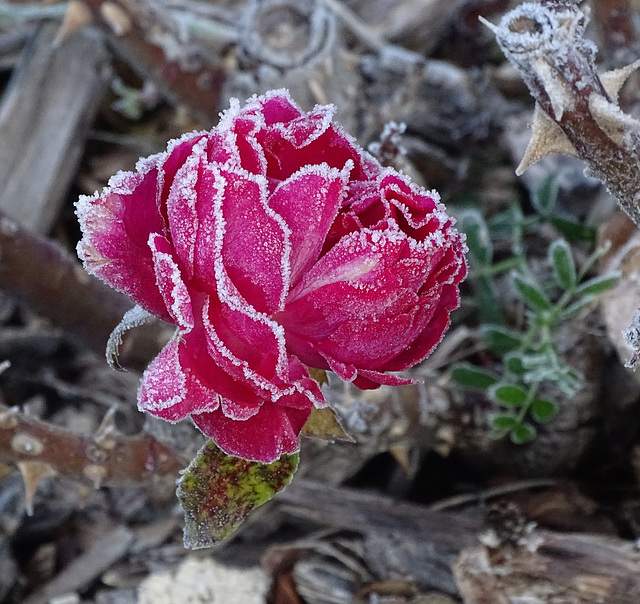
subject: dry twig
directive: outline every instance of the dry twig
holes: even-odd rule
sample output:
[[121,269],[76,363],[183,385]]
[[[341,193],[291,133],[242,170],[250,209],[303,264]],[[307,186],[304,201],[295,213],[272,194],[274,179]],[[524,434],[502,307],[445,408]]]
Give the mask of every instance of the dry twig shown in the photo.
[[601,180],[636,224],[640,226],[640,122],[621,111],[617,104],[618,92],[626,79],[639,63],[614,71],[598,75],[595,64],[596,46],[583,37],[589,16],[588,8],[580,9],[574,0],[542,0],[538,3],[525,3],[505,15],[497,27],[485,21],[496,35],[499,44],[508,59],[518,70],[536,101],[531,141],[517,172],[522,173],[526,168],[550,153],[563,153],[577,156],[587,163],[589,174]]

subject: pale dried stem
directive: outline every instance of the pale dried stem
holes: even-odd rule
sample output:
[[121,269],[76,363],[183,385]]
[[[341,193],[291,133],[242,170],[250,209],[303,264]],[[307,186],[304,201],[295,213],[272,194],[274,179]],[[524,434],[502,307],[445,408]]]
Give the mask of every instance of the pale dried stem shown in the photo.
[[[589,16],[573,0],[540,0],[540,3],[525,3],[504,16],[498,27],[491,26],[505,55],[519,71],[542,112],[558,127],[567,139],[567,152],[575,154],[588,164],[588,172],[602,181],[616,198],[622,209],[640,226],[640,209],[638,205],[640,189],[640,123],[620,111],[616,103],[620,82],[606,88],[596,70],[595,61],[596,47],[582,36]],[[562,134],[549,131],[538,136],[539,140],[554,140],[554,146],[546,151],[541,147],[532,162],[551,152],[558,151]]]
[[219,96],[225,77],[224,69],[210,63],[190,51],[180,39],[179,25],[166,18],[167,11],[160,9],[151,2],[138,0],[134,2],[126,0],[81,0],[91,12],[95,24],[103,30],[114,48],[143,78],[152,80],[172,101],[185,103],[204,124],[216,121],[219,110]]

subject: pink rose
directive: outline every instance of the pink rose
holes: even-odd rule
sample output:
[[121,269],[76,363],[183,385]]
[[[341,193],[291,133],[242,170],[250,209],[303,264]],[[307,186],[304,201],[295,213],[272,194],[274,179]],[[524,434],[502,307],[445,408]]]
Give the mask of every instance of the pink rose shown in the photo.
[[213,131],[190,133],[169,143],[167,151],[139,161],[136,172],[116,173],[102,193],[80,199],[76,207],[84,236],[77,248],[87,270],[126,294],[147,311],[177,326],[177,334],[145,371],[139,392],[139,408],[173,423],[188,416],[228,454],[266,463],[299,449],[298,436],[312,408],[326,405],[317,383],[309,377],[307,366],[330,369],[363,389],[408,381],[385,372],[405,370],[424,359],[441,339],[450,322],[449,313],[459,305],[458,283],[465,277],[464,240],[434,193],[413,185],[407,177],[381,165],[332,122],[333,106],[319,106],[307,114],[298,109],[283,89],[249,100],[242,109],[235,99]]

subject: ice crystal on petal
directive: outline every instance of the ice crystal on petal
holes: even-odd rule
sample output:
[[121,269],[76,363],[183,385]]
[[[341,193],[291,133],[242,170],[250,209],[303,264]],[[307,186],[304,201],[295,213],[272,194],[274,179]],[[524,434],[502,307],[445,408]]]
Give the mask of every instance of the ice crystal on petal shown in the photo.
[[88,270],[132,297],[145,310],[175,324],[179,331],[144,372],[139,392],[139,409],[173,422],[189,417],[228,454],[268,463],[298,449],[298,436],[312,409],[327,405],[318,385],[309,375],[307,367],[330,369],[362,389],[409,381],[393,373],[409,368],[427,356],[442,337],[459,302],[458,285],[466,273],[464,237],[457,232],[437,193],[422,189],[391,168],[384,168],[333,121],[333,106],[320,106],[304,113],[283,89],[250,98],[244,105],[234,98],[211,132],[191,132],[168,144],[166,151],[139,161],[136,172],[118,172],[101,193],[79,199],[76,209],[84,236],[77,249]]

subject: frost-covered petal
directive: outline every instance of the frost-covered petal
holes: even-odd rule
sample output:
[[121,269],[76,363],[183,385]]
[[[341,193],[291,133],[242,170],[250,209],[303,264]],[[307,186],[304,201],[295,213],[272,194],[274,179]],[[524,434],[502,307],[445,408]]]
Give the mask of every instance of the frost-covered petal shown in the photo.
[[198,229],[198,212],[197,208],[199,192],[199,181],[207,160],[206,138],[202,137],[192,148],[190,153],[176,172],[170,185],[166,203],[166,211],[173,248],[187,279],[192,279],[194,274],[195,248]]
[[243,312],[217,300],[211,298],[204,309],[203,321],[208,338],[210,353],[219,365],[231,375],[250,380],[257,384],[263,380],[272,381],[276,376],[279,363],[283,362],[284,348],[281,334],[277,334],[278,325],[256,313]]
[[206,435],[210,436],[225,453],[246,459],[270,464],[284,454],[292,454],[299,450],[298,436],[310,413],[310,409],[304,410],[288,408],[277,405],[264,404],[257,414],[244,421],[239,421],[228,418],[219,410],[212,413],[203,413],[193,417],[194,424]]
[[415,338],[407,348],[385,364],[381,369],[391,371],[401,371],[409,368],[426,358],[442,339],[450,324],[450,313],[460,305],[460,297],[458,288],[453,285],[444,285],[437,300],[437,306],[434,312],[428,305],[429,301],[423,303],[423,308],[429,316],[429,321],[421,321],[423,327],[417,333]]
[[263,96],[255,96],[248,100],[243,113],[254,114],[258,114],[262,116],[266,126],[271,126],[275,124],[285,123],[294,120],[302,115],[302,111],[297,106],[291,97],[287,89],[283,88],[275,90],[267,91]]
[[[383,173],[380,184],[381,200],[401,210],[402,216],[406,219],[408,226],[412,229],[411,234],[418,239],[422,239],[429,233],[451,222],[450,217],[444,212],[444,208],[439,203],[439,195],[434,191],[428,192],[414,184],[404,175],[389,169]],[[419,230],[428,225],[429,229],[423,231]]]
[[202,281],[214,290],[221,278],[216,272],[224,271],[242,297],[259,312],[275,312],[282,306],[289,282],[289,258],[290,252],[289,229],[283,219],[268,206],[266,180],[240,169],[223,170],[212,167],[203,174],[202,194],[198,209],[199,229],[195,252],[196,272]]
[[[396,228],[391,227],[383,231],[363,231],[345,237],[315,265],[291,293],[285,310],[280,319],[285,327],[290,350],[308,364],[317,363],[318,353],[331,364],[341,362],[360,369],[382,370],[391,369],[388,364],[411,348],[416,354],[419,348],[423,358],[437,343],[447,325],[440,321],[428,330],[430,320],[438,308],[445,310],[445,315],[457,305],[458,299],[441,301],[442,281],[436,276],[443,272],[441,260],[446,257],[447,247],[433,249],[429,242],[417,243]],[[338,364],[334,369],[345,379],[353,379],[352,372],[341,370]],[[458,268],[465,267],[461,256],[456,256]],[[428,338],[420,337],[425,330],[432,333]],[[417,339],[421,346],[414,346]]]
[[222,243],[222,259],[227,273],[244,298],[259,311],[269,313],[279,310],[283,303],[289,283],[290,271],[290,232],[284,220],[269,207],[267,185],[265,180],[239,171],[222,172],[226,182],[225,192],[222,214],[225,226]]
[[282,138],[291,144],[294,148],[299,149],[307,146],[316,140],[329,129],[335,108],[332,104],[327,106],[316,106],[315,110],[288,121],[273,123],[271,127],[272,132],[278,132]]
[[160,234],[150,234],[148,244],[151,249],[155,272],[157,287],[165,303],[168,312],[174,323],[186,331],[194,327],[194,318],[189,291],[182,278],[180,270],[172,255],[172,248],[168,241]]
[[258,398],[265,398],[279,404],[299,408],[309,408],[314,405],[320,407],[325,405],[324,398],[316,382],[310,378],[306,369],[296,358],[289,355],[287,351],[283,328],[273,321],[264,317],[247,314],[229,307],[212,299],[203,310],[203,319],[208,339],[208,354],[217,366],[239,381],[244,381],[253,388]]
[[358,179],[370,177],[381,168],[374,159],[360,148],[350,136],[343,132],[341,128],[330,121],[335,110],[332,106],[318,106],[311,112],[294,117],[294,109],[280,109],[280,107],[293,107],[287,95],[270,97],[263,105],[266,126],[257,133],[257,141],[264,150],[267,166],[267,175],[272,178],[283,180],[305,166],[326,163],[331,167],[342,170],[349,160],[353,163],[353,176]]
[[318,256],[322,248],[327,234],[338,212],[343,198],[346,194],[346,183],[351,165],[349,161],[342,172],[325,164],[304,167],[279,185],[269,199],[269,206],[284,219],[290,230],[291,251],[290,256],[290,278],[292,283],[296,283],[302,273],[308,270]]
[[219,398],[216,392],[206,387],[187,369],[183,368],[180,359],[180,344],[178,340],[171,340],[146,369],[143,375],[138,395],[138,406],[141,411],[145,411],[168,421],[177,422],[196,410],[199,412],[215,410],[219,405]]
[[207,133],[203,132],[195,131],[183,134],[180,138],[172,140],[168,142],[166,151],[139,161],[136,168],[139,172],[143,172],[147,170],[149,166],[153,166],[159,173],[156,200],[158,207],[161,211],[168,196],[170,188],[177,172],[183,165],[186,160],[191,154],[194,146],[207,138]]
[[146,242],[152,232],[163,232],[165,225],[156,203],[158,170],[151,169],[146,173],[120,172],[110,179],[108,187],[91,197],[81,197],[75,207],[84,237],[77,246],[78,255],[83,261],[86,270],[130,297],[144,309],[166,320],[170,319],[161,296],[155,285],[155,277],[151,253]]

